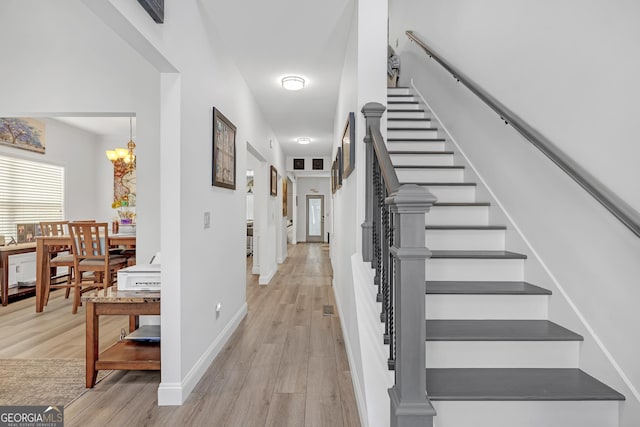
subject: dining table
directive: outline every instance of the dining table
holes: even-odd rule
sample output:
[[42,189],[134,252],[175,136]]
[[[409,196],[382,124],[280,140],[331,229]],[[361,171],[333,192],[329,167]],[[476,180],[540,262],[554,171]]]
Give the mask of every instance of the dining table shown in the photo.
[[[50,263],[49,246],[67,246],[71,247],[72,244],[70,235],[60,235],[56,236],[36,236],[36,312],[39,313],[43,311],[46,298],[45,291],[46,284],[49,279],[50,271]],[[130,248],[136,245],[136,234],[113,234],[107,236],[107,247],[122,246]]]

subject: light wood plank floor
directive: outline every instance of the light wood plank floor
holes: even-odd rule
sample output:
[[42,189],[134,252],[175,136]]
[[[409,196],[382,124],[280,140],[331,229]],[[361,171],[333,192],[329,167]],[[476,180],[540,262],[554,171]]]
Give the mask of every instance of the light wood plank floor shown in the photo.
[[323,316],[323,305],[333,305],[335,311],[335,300],[331,285],[332,273],[326,244],[299,244],[289,247],[289,255],[269,286],[258,286],[256,277],[248,272],[247,287],[248,314],[184,404],[179,407],[157,407],[157,392],[160,376],[157,372],[116,371],[65,409],[65,426],[74,426],[305,426],[356,427],[360,425],[338,314]]

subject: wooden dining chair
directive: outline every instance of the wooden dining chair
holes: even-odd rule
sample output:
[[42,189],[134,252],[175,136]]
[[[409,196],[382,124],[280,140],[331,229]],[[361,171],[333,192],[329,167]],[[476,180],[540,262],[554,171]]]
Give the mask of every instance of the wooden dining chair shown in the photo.
[[[112,277],[117,270],[126,266],[127,262],[125,257],[110,254],[108,246],[108,224],[92,222],[71,222],[69,226],[73,252],[75,272],[73,314],[77,313],[77,309],[80,304],[80,295],[89,290],[97,288],[104,289],[106,295],[106,289],[114,283]],[[85,282],[83,274],[89,272],[93,273],[92,282]]]
[[[74,258],[69,245],[50,245],[48,249],[50,260],[50,273],[45,284],[45,297],[44,304],[47,305],[51,289],[66,288],[65,294],[65,298],[69,297],[70,291],[73,286],[72,278],[73,276]],[[41,232],[43,236],[61,236],[68,235],[68,221],[57,221],[55,222],[40,222]],[[62,283],[58,282],[59,276],[57,271],[58,267],[67,267],[66,282]],[[56,279],[55,283],[51,282]]]

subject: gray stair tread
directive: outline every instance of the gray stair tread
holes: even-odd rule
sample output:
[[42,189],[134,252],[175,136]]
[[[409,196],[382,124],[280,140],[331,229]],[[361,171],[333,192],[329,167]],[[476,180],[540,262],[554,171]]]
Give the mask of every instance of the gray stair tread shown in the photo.
[[[428,230],[506,230],[506,226],[500,225],[477,226],[475,225],[430,225],[432,226],[427,225],[425,228]],[[434,206],[439,206],[438,204]]]
[[[454,165],[405,165],[397,165],[393,167],[396,168],[409,168],[432,169],[462,169],[466,168],[464,166]],[[419,153],[422,154],[433,154],[435,153],[422,152],[424,153]],[[398,153],[389,153],[392,154],[400,154]]]
[[431,258],[444,258],[467,259],[525,259],[528,257],[524,254],[521,254],[509,251],[493,250],[433,250],[431,253]]
[[401,127],[388,127],[387,130],[390,131],[436,131],[439,129],[435,127],[423,128],[402,127]]
[[412,112],[412,113],[416,112],[420,112],[424,113],[426,111],[423,109],[395,109],[391,108],[386,110],[388,111],[386,112]]
[[432,400],[485,401],[510,401],[523,400],[556,401],[606,400],[625,400],[623,395],[579,369],[563,368],[559,369],[531,368],[489,369],[476,368],[458,369],[426,369],[427,386],[427,393]]
[[551,291],[523,281],[426,281],[426,294],[463,294],[486,295],[551,295]]
[[388,137],[387,142],[445,142],[445,138],[389,138]]
[[583,341],[583,337],[555,323],[545,320],[510,320],[426,320],[426,341]]
[[433,205],[436,206],[460,207],[473,206],[477,207],[482,206],[491,206],[490,202],[437,202]]
[[[410,154],[416,154],[433,155],[444,154],[451,155],[455,153],[452,151],[426,151],[406,150],[392,150],[387,152],[391,155]],[[450,165],[447,167],[460,168],[464,168],[464,166],[454,166]],[[434,167],[432,166],[424,166],[427,167]]]
[[391,104],[417,104],[420,102],[416,101],[389,101],[386,103]]
[[434,186],[432,187],[439,186],[474,186],[478,185],[474,182],[452,182],[448,183],[440,182],[401,182],[401,184],[412,184],[424,186]]
[[415,122],[426,121],[431,121],[431,118],[389,118],[387,119],[388,123],[390,120],[391,122],[396,121],[411,121]]

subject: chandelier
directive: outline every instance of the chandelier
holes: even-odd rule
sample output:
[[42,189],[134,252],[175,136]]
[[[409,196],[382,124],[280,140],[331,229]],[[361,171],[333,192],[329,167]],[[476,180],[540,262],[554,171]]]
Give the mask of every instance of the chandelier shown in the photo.
[[112,150],[106,150],[106,156],[112,163],[123,162],[126,169],[135,169],[136,161],[136,157],[134,151],[136,145],[133,140],[132,133],[132,117],[130,117],[130,139],[127,144],[127,148],[116,148]]

